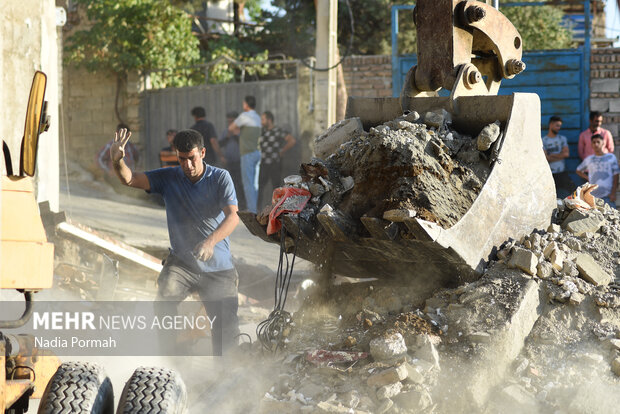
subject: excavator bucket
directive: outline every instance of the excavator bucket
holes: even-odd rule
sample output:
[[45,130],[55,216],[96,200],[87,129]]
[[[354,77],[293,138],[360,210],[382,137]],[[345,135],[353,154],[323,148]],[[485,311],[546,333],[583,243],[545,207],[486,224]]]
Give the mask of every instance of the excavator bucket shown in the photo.
[[[452,123],[455,129],[475,136],[484,126],[499,120],[503,129],[503,140],[497,144],[496,157],[487,180],[469,210],[452,227],[444,228],[433,222],[414,217],[393,222],[375,217],[362,217],[357,221],[346,218],[337,210],[317,214],[317,226],[291,215],[282,216],[283,228],[289,237],[289,246],[296,245],[297,255],[314,263],[327,265],[335,273],[354,278],[401,278],[423,282],[427,286],[444,286],[453,282],[476,279],[502,243],[547,227],[556,204],[554,181],[541,148],[540,127],[540,101],[536,94],[515,94],[510,96],[462,96],[453,101],[446,97],[410,99],[408,110],[424,113],[431,111],[457,109],[452,112]],[[402,116],[402,109],[398,98],[350,98],[347,117],[360,117],[365,130]],[[239,215],[252,233],[268,241],[279,242],[279,237],[267,236],[265,229],[251,213],[243,212]]]
[[[482,2],[465,0],[418,0],[412,17],[417,27],[418,65],[409,69],[399,98],[349,98],[346,117],[363,125],[353,134],[346,135],[344,140],[336,139],[338,127],[345,129],[345,124],[337,125],[316,141],[320,146],[316,152],[326,163],[309,167],[321,170],[322,188],[316,181],[317,175],[302,165],[308,190],[331,187],[324,177],[343,179],[327,170],[343,165],[352,191],[328,205],[321,192],[313,191],[316,212],[281,217],[286,238],[268,236],[263,226],[252,213],[242,212],[240,216],[250,231],[268,241],[285,240],[287,247],[295,246],[299,257],[324,265],[323,269],[354,278],[403,278],[422,282],[427,288],[478,278],[501,243],[547,227],[556,204],[554,180],[543,152],[540,129],[540,101],[537,95],[517,93],[510,96],[496,96],[502,79],[511,79],[526,69],[522,57],[522,38],[508,19],[491,6]],[[451,173],[467,175],[466,168],[485,168],[483,174],[472,173],[475,191],[465,200],[458,195],[466,191],[467,181],[454,181]],[[501,131],[498,139],[486,147],[473,139],[491,124]],[[473,155],[469,164],[454,146],[453,133],[447,131],[448,125]],[[451,221],[443,221],[427,209],[451,203]],[[399,205],[410,205],[410,209],[391,210],[407,214],[390,216],[385,208],[396,200]],[[437,124],[426,120],[427,114],[446,114],[448,121]],[[390,160],[401,159],[404,153],[409,154],[408,163],[390,164]],[[437,97],[440,88],[451,90],[450,97]],[[448,186],[451,192],[448,196],[434,197]],[[432,185],[422,179],[427,176],[436,178]],[[436,157],[426,165],[425,153]],[[427,129],[417,121],[423,115]],[[368,180],[360,172],[375,175]],[[464,162],[455,165],[452,157]],[[392,187],[389,192],[376,187]],[[364,200],[379,196],[380,200]]]

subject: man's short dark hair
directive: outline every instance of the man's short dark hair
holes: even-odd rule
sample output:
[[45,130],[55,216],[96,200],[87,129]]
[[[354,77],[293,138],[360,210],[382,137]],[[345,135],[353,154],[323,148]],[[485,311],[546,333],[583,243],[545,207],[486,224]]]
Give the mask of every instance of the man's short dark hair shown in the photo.
[[182,130],[177,133],[173,141],[174,147],[180,152],[186,153],[191,151],[195,148],[201,150],[204,146],[204,142],[202,134],[198,131],[191,129],[185,129],[187,130]]
[[176,134],[177,132],[177,130],[175,129],[169,129],[166,133],[166,135]]
[[266,111],[262,114],[273,123],[274,121],[274,116],[272,112],[270,111]]
[[589,120],[591,121],[600,116],[602,116],[602,113],[599,111],[591,111],[590,113]]
[[604,139],[602,135],[600,134],[593,134],[591,137],[591,141],[595,139],[599,139],[603,141],[604,141]]
[[239,115],[237,111],[229,111],[226,115],[227,118],[236,119],[238,116]]
[[554,115],[549,118],[549,124],[556,122],[562,122],[562,118],[560,116]]
[[244,100],[247,105],[252,109],[255,109],[256,105],[256,100],[254,96],[248,95],[249,96],[245,96]]
[[194,107],[191,111],[191,115],[197,118],[202,118],[206,117],[206,112],[204,108],[199,106],[198,107]]

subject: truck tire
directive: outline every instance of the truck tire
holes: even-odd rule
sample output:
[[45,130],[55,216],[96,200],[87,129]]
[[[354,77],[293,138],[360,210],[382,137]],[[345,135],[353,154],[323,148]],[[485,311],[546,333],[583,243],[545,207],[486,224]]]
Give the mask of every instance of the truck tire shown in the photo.
[[135,371],[124,387],[117,410],[117,414],[184,414],[187,402],[187,393],[185,385],[179,374],[174,371],[162,368],[138,367]]
[[113,414],[114,408],[113,387],[103,368],[99,365],[85,362],[65,362],[59,367],[47,386],[41,399],[38,410],[38,414],[67,414],[72,413],[87,414]]

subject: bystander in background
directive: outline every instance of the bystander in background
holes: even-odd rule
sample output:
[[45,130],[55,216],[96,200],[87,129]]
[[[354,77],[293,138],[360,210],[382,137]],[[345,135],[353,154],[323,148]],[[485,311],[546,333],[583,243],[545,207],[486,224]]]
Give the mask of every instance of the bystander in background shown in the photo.
[[239,139],[239,135],[235,134],[228,129],[228,127],[238,116],[238,112],[234,111],[230,111],[226,115],[227,122],[226,127],[222,132],[219,139],[219,145],[223,155],[223,167],[228,170],[234,183],[235,191],[237,196],[239,209],[246,209],[245,195],[243,189],[241,174]]
[[282,175],[282,158],[286,152],[293,148],[296,142],[295,138],[287,131],[274,125],[274,114],[270,111],[266,111],[261,115],[262,133],[259,139],[259,147],[261,154],[261,158],[259,178],[259,209],[261,209],[266,205],[271,203],[271,194],[274,188],[278,187],[281,183]]
[[559,134],[562,124],[562,119],[558,116],[551,116],[548,125],[548,132],[546,136],[542,138],[545,155],[548,162],[555,182],[557,197],[564,198],[574,191],[575,185],[566,170],[565,159],[569,157],[569,148],[567,140],[565,136]]
[[599,186],[590,193],[596,197],[602,198],[606,203],[615,208],[616,195],[618,184],[618,175],[620,171],[617,160],[614,154],[602,152],[605,144],[602,136],[598,134],[594,134],[591,138],[591,145],[595,153],[587,157],[577,168],[577,174],[581,177],[587,180],[592,184],[596,184]]
[[189,128],[199,132],[202,136],[204,140],[204,146],[206,150],[205,161],[208,165],[218,166],[221,161],[222,155],[218,142],[216,130],[212,123],[206,120],[206,110],[202,107],[195,107],[191,110],[191,114],[194,118],[195,122],[196,123]]
[[169,167],[178,166],[179,164],[176,151],[174,147],[173,140],[176,135],[177,131],[173,129],[171,129],[166,132],[166,138],[169,145],[161,149],[160,154],[160,167]]
[[584,131],[579,135],[578,150],[579,157],[583,160],[594,153],[592,146],[591,139],[593,135],[597,134],[601,136],[603,140],[603,145],[602,149],[603,153],[614,153],[614,144],[611,132],[606,129],[601,127],[603,121],[603,117],[601,113],[597,111],[591,111],[589,118],[589,128]]

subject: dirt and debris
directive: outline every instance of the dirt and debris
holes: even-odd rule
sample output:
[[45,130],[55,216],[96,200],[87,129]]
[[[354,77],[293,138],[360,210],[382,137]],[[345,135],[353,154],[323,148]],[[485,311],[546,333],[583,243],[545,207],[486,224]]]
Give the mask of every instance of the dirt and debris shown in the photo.
[[[423,118],[414,111],[373,128],[368,132],[361,129],[359,121],[351,120],[336,125],[316,140],[324,159],[314,158],[309,164],[303,164],[300,171],[303,181],[296,185],[310,191],[313,196],[301,217],[310,218],[327,205],[355,220],[363,216],[383,218],[386,211],[395,210],[409,211],[409,216],[416,216],[447,228],[453,225],[464,215],[475,200],[490,172],[487,154],[476,147],[480,138],[461,134],[452,127],[449,113],[442,111],[426,113]],[[498,122],[485,127],[483,134],[497,136],[501,129]],[[259,217],[259,222],[266,222],[264,215],[271,209],[269,205]]]
[[[319,288],[293,316],[294,324],[287,341],[279,376],[263,398],[260,412],[406,413],[509,412],[614,412],[620,401],[620,213],[599,203],[598,208],[582,214],[573,227],[567,226],[566,220],[572,213],[561,206],[548,229],[539,229],[519,240],[510,240],[503,244],[483,276],[477,281],[427,295],[409,287],[378,281],[333,286],[327,292]],[[320,366],[309,361],[308,355],[337,355],[341,352],[357,358],[326,358]],[[580,226],[591,222],[594,215],[598,227],[581,233]]]

